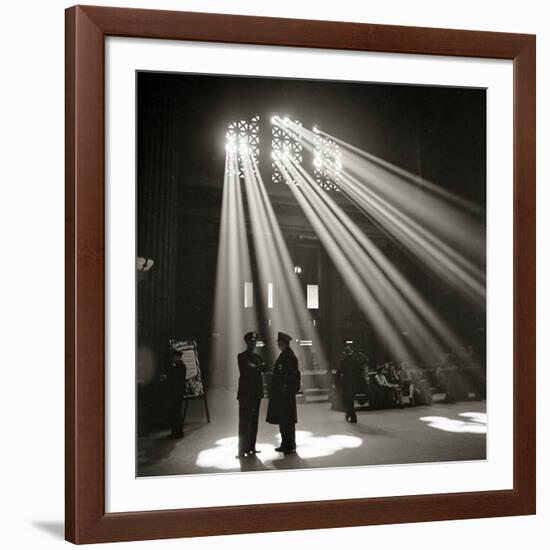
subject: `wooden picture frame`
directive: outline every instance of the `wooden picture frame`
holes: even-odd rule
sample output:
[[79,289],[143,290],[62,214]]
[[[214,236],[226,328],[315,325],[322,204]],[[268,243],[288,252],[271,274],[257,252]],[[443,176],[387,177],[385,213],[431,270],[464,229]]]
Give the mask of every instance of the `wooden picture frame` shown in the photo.
[[[530,35],[226,15],[78,6],[66,10],[66,539],[74,543],[87,543],[336,527],[533,514],[536,506],[535,296],[535,36]],[[104,41],[107,36],[114,36],[417,54],[514,60],[514,485],[512,490],[466,493],[254,505],[122,513],[105,513],[105,238]]]

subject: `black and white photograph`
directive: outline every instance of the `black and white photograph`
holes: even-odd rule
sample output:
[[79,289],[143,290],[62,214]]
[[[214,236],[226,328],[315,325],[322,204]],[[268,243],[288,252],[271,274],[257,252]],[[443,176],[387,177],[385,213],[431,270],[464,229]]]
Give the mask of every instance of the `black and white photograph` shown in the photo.
[[144,477],[436,463],[486,460],[488,421],[486,410],[486,252],[487,92],[480,88],[137,71],[136,76],[137,179],[136,236],[136,477]]

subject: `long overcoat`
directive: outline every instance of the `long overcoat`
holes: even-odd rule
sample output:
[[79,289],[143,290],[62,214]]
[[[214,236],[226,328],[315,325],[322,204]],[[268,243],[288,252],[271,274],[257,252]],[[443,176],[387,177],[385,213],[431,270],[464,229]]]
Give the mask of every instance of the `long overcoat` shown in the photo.
[[349,355],[344,355],[341,361],[340,366],[337,372],[341,386],[341,390],[344,398],[353,399],[355,395],[358,380],[359,366],[353,354]]
[[290,422],[297,422],[296,394],[300,391],[300,372],[298,366],[298,361],[292,349],[289,348],[281,352],[274,365],[271,381],[269,395],[269,402],[266,421],[272,424],[282,424]]

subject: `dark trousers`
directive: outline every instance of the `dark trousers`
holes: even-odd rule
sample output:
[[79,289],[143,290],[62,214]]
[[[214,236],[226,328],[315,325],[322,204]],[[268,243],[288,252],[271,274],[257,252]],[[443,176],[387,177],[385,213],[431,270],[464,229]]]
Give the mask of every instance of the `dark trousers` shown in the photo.
[[344,391],[344,406],[346,419],[350,419],[356,421],[357,417],[355,411],[354,399],[355,397],[355,393],[352,389],[352,391]]
[[183,419],[182,414],[183,394],[179,394],[170,396],[170,419],[171,433],[172,437],[183,437]]
[[296,449],[295,430],[295,422],[292,420],[289,421],[285,420],[279,424],[279,427],[282,440],[281,441],[281,448],[286,451],[291,451]]
[[251,400],[239,400],[239,430],[238,453],[240,454],[252,451],[255,449],[257,435],[260,404],[261,400],[257,399]]

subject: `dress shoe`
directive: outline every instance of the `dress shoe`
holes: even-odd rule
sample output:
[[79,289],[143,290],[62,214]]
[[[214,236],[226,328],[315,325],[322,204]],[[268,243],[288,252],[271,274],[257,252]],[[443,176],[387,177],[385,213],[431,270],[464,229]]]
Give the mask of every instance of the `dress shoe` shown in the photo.
[[261,450],[254,449],[254,450],[249,451],[248,455],[249,454],[255,454],[253,455],[261,453]]
[[274,449],[277,452],[285,452],[283,447],[280,446]]

